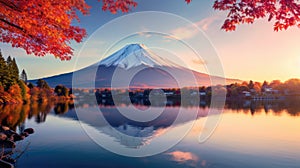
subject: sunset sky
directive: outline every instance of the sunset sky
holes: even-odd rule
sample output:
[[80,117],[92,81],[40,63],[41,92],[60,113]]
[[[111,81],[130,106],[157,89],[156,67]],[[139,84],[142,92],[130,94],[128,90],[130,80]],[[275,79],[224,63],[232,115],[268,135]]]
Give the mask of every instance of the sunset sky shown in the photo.
[[[214,47],[223,65],[223,69],[226,77],[244,80],[253,80],[258,81],[279,79],[283,81],[292,78],[300,78],[300,31],[296,26],[285,31],[277,32],[273,31],[272,22],[267,22],[266,19],[259,20],[252,25],[239,25],[236,31],[232,32],[226,32],[220,29],[222,24],[225,19],[226,13],[212,10],[213,1],[193,1],[188,5],[182,0],[153,0],[149,1],[145,0],[137,0],[138,6],[130,12],[153,11],[158,11],[167,12],[178,15],[189,20],[202,29],[208,39]],[[74,50],[74,56],[71,61],[61,61],[50,55],[41,58],[26,54],[22,49],[11,48],[9,44],[0,43],[1,52],[5,57],[10,55],[16,58],[20,69],[25,69],[30,79],[45,77],[72,71],[79,68],[98,62],[105,57],[100,54],[104,52],[104,43],[113,43],[111,36],[106,36],[98,37],[98,41],[93,40],[94,48],[85,48],[86,52],[81,54],[79,61],[77,58],[80,50],[88,39],[95,31],[106,23],[125,14],[119,13],[115,15],[108,12],[101,11],[101,3],[96,2],[87,1],[92,7],[90,16],[81,16],[81,23],[74,22],[75,25],[79,25],[87,30],[88,36],[85,41],[79,44],[71,43]],[[196,37],[198,32],[191,29],[191,25],[186,24],[169,30],[170,33],[185,41],[197,41]],[[178,50],[170,45],[168,49],[180,54],[181,59],[185,59],[189,61],[189,67],[203,72],[203,64],[213,64],[204,58],[202,61],[192,59],[189,53]],[[115,49],[126,43],[136,43],[141,42],[148,46],[157,43],[156,39],[141,33],[136,37],[130,38],[121,43]],[[124,23],[124,27],[119,27],[113,30],[115,36],[119,36],[124,29],[131,29],[133,25]],[[140,31],[151,31],[140,25]],[[136,24],[142,21],[135,20]],[[144,41],[140,39],[149,39]],[[201,45],[201,40],[198,44]]]

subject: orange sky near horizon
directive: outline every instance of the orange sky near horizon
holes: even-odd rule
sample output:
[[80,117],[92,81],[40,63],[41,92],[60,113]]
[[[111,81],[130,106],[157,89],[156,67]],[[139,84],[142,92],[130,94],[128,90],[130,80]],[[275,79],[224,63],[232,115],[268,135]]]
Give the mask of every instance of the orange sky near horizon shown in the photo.
[[274,32],[272,28],[272,23],[261,20],[252,25],[239,25],[238,29],[234,32],[230,32],[218,31],[212,28],[212,29],[205,31],[212,43],[215,47],[222,62],[224,69],[225,76],[229,78],[237,78],[243,80],[254,80],[259,82],[277,80],[285,81],[291,78],[300,78],[300,46],[299,48],[300,40],[300,33],[299,28],[293,27],[283,31]]

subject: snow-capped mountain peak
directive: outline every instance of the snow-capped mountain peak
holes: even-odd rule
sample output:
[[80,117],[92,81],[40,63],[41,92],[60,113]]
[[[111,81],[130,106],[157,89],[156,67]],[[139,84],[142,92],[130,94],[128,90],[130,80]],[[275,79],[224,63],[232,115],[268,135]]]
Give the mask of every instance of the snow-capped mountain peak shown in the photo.
[[144,65],[149,67],[164,66],[174,67],[178,67],[178,65],[174,64],[167,60],[150,51],[145,45],[141,44],[130,44],[117,51],[111,55],[102,60],[101,60],[99,65],[112,66],[117,66],[125,69],[129,69],[133,67],[136,67],[140,65]]

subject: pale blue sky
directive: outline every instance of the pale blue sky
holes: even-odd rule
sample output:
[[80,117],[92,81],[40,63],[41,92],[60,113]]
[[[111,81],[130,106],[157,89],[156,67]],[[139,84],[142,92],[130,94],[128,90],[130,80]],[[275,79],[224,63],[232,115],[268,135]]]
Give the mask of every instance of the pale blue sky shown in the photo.
[[[300,78],[300,32],[298,28],[292,28],[286,31],[280,32],[273,32],[272,25],[265,20],[260,20],[256,23],[252,25],[242,25],[234,32],[225,32],[220,29],[225,17],[226,13],[212,10],[213,1],[193,1],[188,5],[182,0],[138,0],[138,7],[133,9],[130,13],[142,11],[159,11],[172,13],[178,15],[187,19],[194,23],[204,31],[208,38],[215,48],[222,62],[226,77],[237,78],[244,80],[255,80],[259,81],[277,79],[285,80],[289,78]],[[61,61],[50,55],[43,57],[36,57],[31,55],[27,55],[22,49],[11,48],[9,44],[0,43],[0,47],[4,56],[10,55],[16,57],[19,67],[26,70],[30,79],[48,76],[72,71],[77,68],[86,66],[96,62],[103,58],[100,51],[98,56],[98,50],[90,49],[90,54],[78,59],[78,53],[88,38],[81,43],[71,45],[74,49],[74,58],[70,61]],[[87,29],[89,38],[99,28],[108,22],[125,14],[119,13],[115,15],[108,12],[101,11],[101,3],[94,1],[87,1],[92,6],[90,15],[81,17],[81,22],[75,24]],[[183,25],[169,31],[172,32],[186,40],[196,43],[198,38],[194,38],[199,33],[192,30],[189,25]],[[104,35],[101,37],[97,37],[97,41],[91,41],[97,49],[105,48],[103,43],[108,43],[112,38]],[[123,23],[123,27],[119,27],[114,30],[115,36],[117,36],[126,29],[132,28],[129,24]],[[138,39],[131,38],[125,43],[134,42],[144,42],[140,39],[149,39],[144,43],[156,43],[154,39],[142,38]],[[190,59],[192,68],[196,69],[201,66],[197,61],[193,61],[192,57],[186,55],[182,59]],[[212,61],[203,60],[204,63],[210,64]],[[141,31],[150,31],[144,29],[140,27]],[[199,71],[204,71],[200,67]],[[167,28],[170,24],[166,23]],[[137,20],[134,22],[143,22]]]

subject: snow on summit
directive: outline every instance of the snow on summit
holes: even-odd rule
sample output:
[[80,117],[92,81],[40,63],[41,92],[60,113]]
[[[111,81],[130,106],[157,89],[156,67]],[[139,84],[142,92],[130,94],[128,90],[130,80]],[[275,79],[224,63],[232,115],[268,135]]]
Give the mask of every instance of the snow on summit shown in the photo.
[[164,66],[174,67],[178,67],[178,65],[174,64],[167,60],[150,51],[145,45],[141,44],[129,44],[114,53],[108,57],[102,60],[99,65],[112,66],[117,66],[125,69],[129,69],[133,67],[136,67],[140,65],[144,65],[149,67]]

